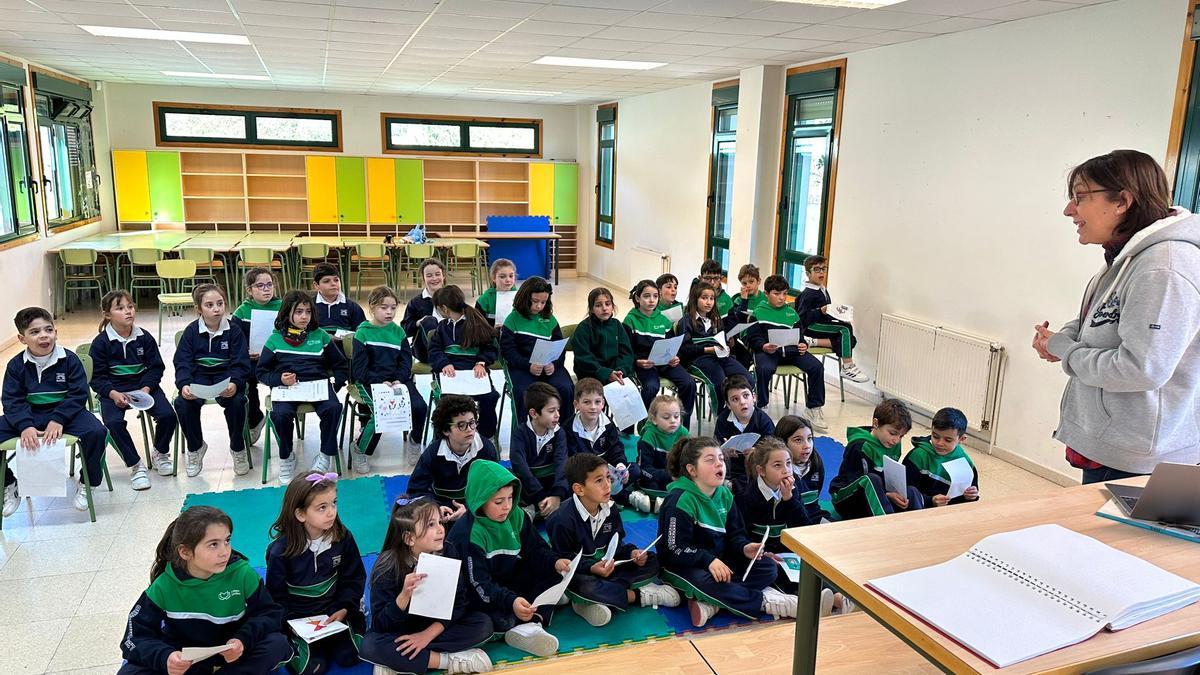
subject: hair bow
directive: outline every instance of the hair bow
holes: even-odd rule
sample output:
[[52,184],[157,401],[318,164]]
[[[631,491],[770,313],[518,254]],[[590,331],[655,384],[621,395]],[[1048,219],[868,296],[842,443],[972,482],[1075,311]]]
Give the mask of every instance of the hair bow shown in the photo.
[[335,472],[323,473],[325,474],[317,473],[313,473],[306,476],[305,480],[314,483],[318,483],[324,481],[335,482],[338,480],[338,476]]

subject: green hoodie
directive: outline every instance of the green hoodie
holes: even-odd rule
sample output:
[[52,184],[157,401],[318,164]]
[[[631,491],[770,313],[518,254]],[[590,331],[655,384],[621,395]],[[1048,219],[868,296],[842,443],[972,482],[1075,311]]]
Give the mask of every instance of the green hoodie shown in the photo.
[[679,477],[666,486],[668,491],[680,490],[684,491],[677,501],[677,507],[688,515],[700,526],[724,533],[726,529],[726,521],[734,500],[733,494],[727,487],[719,486],[711,496],[706,495],[690,478]]
[[668,453],[677,441],[681,438],[690,436],[687,428],[683,426],[678,427],[674,433],[668,434],[662,431],[652,423],[647,422],[642,430],[639,440],[647,444],[656,451],[664,453]]
[[278,312],[282,305],[281,298],[274,297],[265,304],[261,304],[249,298],[243,301],[233,312],[233,316],[247,322],[251,320],[253,310],[273,311]]
[[[479,547],[490,558],[494,554],[519,555],[521,548],[521,534],[525,519],[525,512],[518,506],[520,498],[520,482],[512,473],[496,462],[476,459],[470,466],[465,491],[466,504],[474,516],[470,536],[471,543]],[[483,507],[501,487],[513,486],[513,507],[504,523],[493,521],[481,512]]]
[[870,462],[872,471],[883,472],[884,457],[889,457],[896,461],[900,461],[901,451],[901,443],[897,444],[891,448],[886,448],[871,432],[870,427],[848,427],[847,432],[847,447],[859,440],[863,441],[859,450],[864,457]]
[[945,463],[961,458],[965,459],[971,467],[975,468],[973,463],[961,445],[957,445],[950,453],[944,456],[938,454],[928,439],[917,442],[906,457],[906,463],[910,463],[920,472],[939,477],[949,484],[951,478],[949,474],[943,467]]

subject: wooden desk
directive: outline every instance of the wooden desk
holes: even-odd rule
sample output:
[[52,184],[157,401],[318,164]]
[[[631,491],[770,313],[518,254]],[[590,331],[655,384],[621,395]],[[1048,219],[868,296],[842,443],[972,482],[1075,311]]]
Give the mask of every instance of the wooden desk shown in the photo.
[[[1115,633],[1106,631],[1080,643],[999,670],[865,586],[869,580],[950,560],[966,551],[985,536],[1053,522],[1103,542],[1188,579],[1200,582],[1200,548],[1195,544],[1092,515],[1108,499],[1101,486],[1091,484],[1030,496],[981,500],[977,503],[785,530],[782,541],[803,558],[793,673],[814,673],[820,579],[827,579],[879,622],[947,673],[1079,673],[1107,666],[1144,660],[1200,645],[1200,603]],[[1122,481],[1143,486],[1145,476]]]

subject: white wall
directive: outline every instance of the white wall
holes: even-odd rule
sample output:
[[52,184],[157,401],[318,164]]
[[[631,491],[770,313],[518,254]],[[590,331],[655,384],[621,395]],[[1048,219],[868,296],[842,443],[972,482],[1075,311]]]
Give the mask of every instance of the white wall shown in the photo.
[[341,109],[344,136],[343,153],[349,155],[382,155],[380,117],[381,112],[444,115],[469,115],[497,117],[541,118],[543,122],[543,155],[545,159],[574,160],[576,156],[576,132],[573,106],[540,105],[415,97],[363,95],[197,87],[114,84],[105,87],[110,93],[111,129],[113,148],[153,148],[155,144],[152,105],[153,101],[239,105]]
[[973,31],[877,49],[849,56],[835,203],[830,286],[835,299],[855,305],[860,344],[855,357],[874,371],[880,312],[897,312],[1002,339],[1010,355],[996,445],[1047,467],[1079,476],[1064,463],[1062,445],[1052,439],[1065,377],[1058,368],[1038,360],[1029,347],[1033,324],[1046,319],[1059,326],[1073,315],[1088,278],[1103,262],[1100,248],[1078,246],[1071,221],[1062,215],[1066,176],[1071,166],[1115,148],[1137,148],[1164,160],[1187,0],[1124,0]]

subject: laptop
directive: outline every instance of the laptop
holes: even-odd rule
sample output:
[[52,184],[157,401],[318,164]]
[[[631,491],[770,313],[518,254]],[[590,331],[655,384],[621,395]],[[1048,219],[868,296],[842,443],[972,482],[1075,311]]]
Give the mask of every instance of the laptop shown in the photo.
[[1144,488],[1106,482],[1105,487],[1112,495],[1115,502],[1125,515],[1135,519],[1191,526],[1200,526],[1200,465],[1192,465],[1172,463],[1160,463],[1154,470]]

